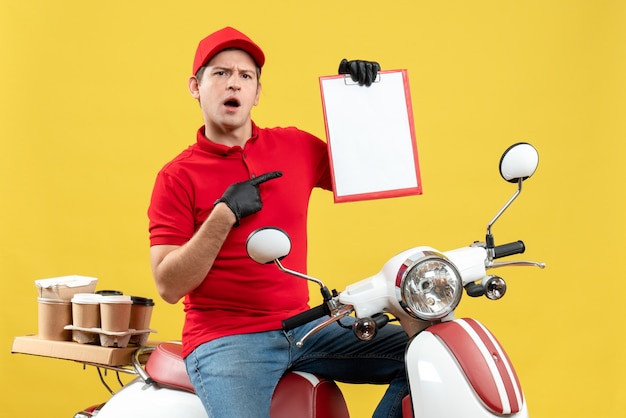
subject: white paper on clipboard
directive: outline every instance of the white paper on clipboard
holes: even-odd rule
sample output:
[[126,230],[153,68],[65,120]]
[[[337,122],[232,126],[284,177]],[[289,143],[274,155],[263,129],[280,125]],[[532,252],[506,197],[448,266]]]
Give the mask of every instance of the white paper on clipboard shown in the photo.
[[422,190],[407,73],[405,69],[392,71],[381,71],[376,81],[369,87],[360,86],[352,81],[349,76],[340,75],[320,77],[320,84],[333,181],[335,202],[354,201],[421,194]]

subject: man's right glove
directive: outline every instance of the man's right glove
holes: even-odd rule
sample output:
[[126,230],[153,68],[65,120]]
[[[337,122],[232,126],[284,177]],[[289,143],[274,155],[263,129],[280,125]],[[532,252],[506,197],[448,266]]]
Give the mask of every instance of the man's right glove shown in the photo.
[[262,201],[260,195],[259,185],[264,182],[282,176],[282,172],[277,171],[266,173],[246,181],[235,183],[229,186],[224,193],[221,198],[215,201],[214,206],[221,202],[225,203],[232,211],[236,218],[235,227],[239,225],[241,219],[257,212],[261,210],[262,206]]
[[381,68],[378,62],[372,61],[355,60],[349,61],[344,58],[340,63],[338,70],[338,74],[349,74],[352,80],[362,86],[363,85],[370,86],[376,79],[377,75]]

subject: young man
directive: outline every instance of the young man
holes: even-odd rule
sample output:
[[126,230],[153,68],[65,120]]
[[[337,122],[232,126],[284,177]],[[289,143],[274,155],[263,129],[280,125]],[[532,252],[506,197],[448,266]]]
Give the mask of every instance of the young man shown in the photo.
[[[274,226],[285,230],[292,238],[292,251],[283,263],[289,268],[305,272],[307,247],[306,224],[310,194],[314,187],[332,188],[326,143],[312,135],[294,128],[260,128],[251,120],[250,109],[258,104],[261,90],[260,75],[266,58],[259,46],[240,31],[227,27],[208,36],[199,43],[193,63],[193,75],[187,80],[191,96],[199,101],[205,125],[197,131],[196,142],[167,164],[157,176],[149,209],[151,250],[150,259],[157,288],[164,301],[175,303],[183,297],[186,315],[183,331],[183,354],[191,380],[210,418],[243,418],[268,417],[272,392],[286,370],[306,371],[344,382],[389,384],[389,389],[376,410],[375,417],[401,417],[401,400],[407,393],[404,365],[404,348],[408,338],[399,326],[385,326],[373,342],[360,342],[351,332],[336,326],[327,327],[308,341],[302,349],[295,348],[295,342],[316,324],[309,324],[288,332],[282,332],[280,321],[308,309],[308,283],[282,273],[272,265],[260,265],[246,257],[245,242],[250,233],[259,227]],[[379,66],[375,62],[343,60],[339,69],[367,88],[375,79]]]

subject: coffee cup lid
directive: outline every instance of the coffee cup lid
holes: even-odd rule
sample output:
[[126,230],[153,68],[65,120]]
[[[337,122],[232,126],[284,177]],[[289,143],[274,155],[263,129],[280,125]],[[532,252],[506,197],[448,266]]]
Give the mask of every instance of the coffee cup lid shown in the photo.
[[100,303],[102,296],[103,295],[91,293],[78,293],[73,296],[71,300],[73,303],[90,304],[96,304]]
[[110,290],[106,289],[108,290],[101,290],[94,292],[97,294],[99,294],[103,296],[122,295],[123,295],[123,292],[116,290]]
[[132,302],[131,297],[126,295],[114,295],[106,296],[106,295],[101,297],[100,303],[110,303],[127,304],[131,304]]
[[154,299],[136,296],[132,296],[131,299],[133,304],[135,305],[150,306],[154,306],[155,304],[153,300]]

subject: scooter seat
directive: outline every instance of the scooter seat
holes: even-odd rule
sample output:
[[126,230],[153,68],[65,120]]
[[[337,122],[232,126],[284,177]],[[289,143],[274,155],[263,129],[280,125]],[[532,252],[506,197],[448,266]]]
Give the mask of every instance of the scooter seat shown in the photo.
[[[334,381],[325,379],[309,373],[299,372],[289,372],[282,377],[275,390],[272,400],[270,414],[271,418],[291,418],[295,417],[308,418],[350,418],[342,393]],[[181,356],[182,346],[176,343],[162,343],[157,346],[148,359],[145,368],[149,376],[159,385],[191,392],[195,392],[187,374],[185,365]]]
[[145,366],[146,371],[153,380],[160,385],[183,390],[190,392],[194,392],[194,388],[189,379],[184,362],[181,355],[183,345],[175,343],[169,343],[160,343],[151,354]]

